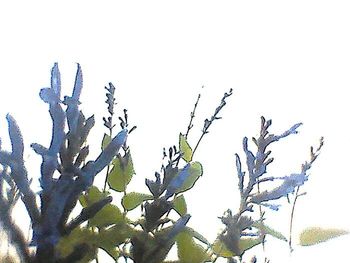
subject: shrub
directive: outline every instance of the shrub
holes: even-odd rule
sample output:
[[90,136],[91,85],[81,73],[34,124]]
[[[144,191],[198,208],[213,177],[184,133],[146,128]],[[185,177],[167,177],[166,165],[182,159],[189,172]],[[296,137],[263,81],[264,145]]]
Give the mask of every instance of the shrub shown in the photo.
[[[224,94],[219,105],[210,118],[205,119],[200,136],[193,149],[186,138],[193,127],[193,121],[200,96],[196,100],[186,133],[179,135],[179,144],[163,150],[164,162],[160,171],[155,173],[154,179],[146,179],[145,183],[149,192],[141,193],[130,191],[128,186],[135,173],[132,156],[126,139],[136,126],[130,126],[127,111],[119,118],[120,128],[115,136],[115,87],[110,83],[106,90],[108,116],[103,118],[104,124],[108,132],[103,136],[100,155],[94,160],[89,159],[89,147],[86,140],[95,123],[94,116],[86,117],[79,108],[82,89],[82,73],[79,64],[72,96],[61,97],[61,84],[59,68],[56,62],[51,72],[51,88],[40,89],[40,97],[48,105],[52,123],[51,143],[48,147],[35,143],[31,144],[32,149],[42,158],[40,183],[41,191],[37,194],[32,191],[23,155],[24,147],[22,134],[15,120],[11,115],[7,115],[8,131],[11,143],[11,151],[0,149],[1,174],[0,179],[0,219],[10,241],[14,245],[23,262],[87,262],[98,259],[98,250],[102,249],[116,261],[120,259],[131,260],[136,263],[179,262],[186,263],[215,262],[220,258],[226,258],[228,262],[243,262],[245,252],[257,245],[263,245],[268,235],[288,243],[292,251],[292,225],[295,206],[299,197],[305,194],[300,192],[302,187],[308,179],[308,173],[312,165],[317,158],[323,145],[323,138],[316,149],[311,147],[309,160],[302,164],[300,170],[287,176],[279,177],[268,176],[267,168],[273,161],[269,148],[271,144],[297,133],[301,123],[294,124],[282,134],[276,135],[269,131],[272,121],[261,117],[261,126],[258,138],[251,138],[256,150],[252,151],[247,137],[243,138],[243,146],[245,169],[242,164],[242,157],[236,153],[236,164],[240,197],[240,208],[235,212],[229,209],[220,217],[223,227],[213,244],[196,230],[187,226],[190,216],[183,193],[191,190],[202,175],[203,169],[201,163],[193,159],[200,144],[214,122],[221,118],[219,114],[226,104],[226,100],[232,95],[232,90]],[[286,197],[292,201],[289,239],[266,223],[264,209],[278,210],[280,205],[276,201]],[[12,209],[20,197],[31,219],[32,232],[31,242],[27,242],[22,232],[11,217]],[[345,233],[344,231],[313,228],[305,231],[300,238],[303,245],[311,245]],[[94,179],[97,174],[106,172],[104,188],[94,185]],[[167,256],[173,247],[177,248],[178,261],[168,261]],[[140,206],[143,213],[136,219],[132,219],[129,212]],[[80,209],[80,213],[74,217],[71,212]],[[112,199],[112,195],[120,197],[118,201]],[[270,182],[275,182],[274,187],[270,186]],[[251,261],[255,263],[257,259],[253,257]]]

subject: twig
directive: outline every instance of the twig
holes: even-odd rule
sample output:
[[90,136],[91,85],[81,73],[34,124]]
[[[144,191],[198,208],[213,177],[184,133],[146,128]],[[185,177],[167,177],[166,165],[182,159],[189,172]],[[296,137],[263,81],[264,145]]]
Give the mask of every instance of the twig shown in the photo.
[[226,104],[226,98],[232,95],[232,89],[230,89],[228,93],[226,92],[225,92],[220,104],[216,109],[213,115],[213,117],[212,115],[209,121],[209,119],[205,119],[202,131],[202,133],[192,153],[193,156],[199,145],[205,134],[206,134],[210,131],[208,131],[213,122],[218,119],[221,119],[221,117],[217,117],[219,113]]
[[[193,126],[193,124],[192,123],[195,116],[195,112],[197,108],[199,100],[200,100],[201,96],[201,94],[199,93],[196,101],[194,105],[193,111],[191,112],[190,117],[190,122],[189,122],[185,136],[186,140],[187,138],[190,130]],[[205,86],[202,86],[202,90],[204,87]]]
[[[311,167],[314,161],[317,159],[324,144],[324,138],[322,137],[321,136],[318,148],[317,148],[315,152],[314,149],[311,145],[310,150],[310,161],[306,162],[301,165],[301,173],[306,173]],[[290,253],[294,252],[293,251],[292,242],[293,226],[295,210],[297,199],[301,196],[305,194],[306,193],[299,194],[300,186],[298,186],[295,192],[295,197],[293,201],[290,217],[289,235],[289,239],[288,244],[289,242]]]

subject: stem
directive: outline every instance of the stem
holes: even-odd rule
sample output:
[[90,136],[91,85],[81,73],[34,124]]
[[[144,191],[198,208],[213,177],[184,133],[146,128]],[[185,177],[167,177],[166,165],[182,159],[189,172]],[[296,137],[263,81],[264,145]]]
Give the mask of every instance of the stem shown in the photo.
[[[192,112],[191,113],[190,118],[191,116],[189,124],[187,128],[186,134],[185,135],[186,140],[187,138],[190,130],[193,126],[192,123],[195,116],[195,112],[198,105],[199,100],[201,96],[201,94],[199,93],[196,101]],[[202,86],[202,90],[204,87],[205,86]]]
[[208,131],[213,122],[218,119],[221,119],[221,117],[218,117],[218,115],[222,109],[226,104],[226,103],[225,99],[230,96],[232,95],[232,90],[231,88],[227,94],[226,91],[223,97],[222,97],[220,105],[217,107],[214,113],[211,117],[210,119],[206,119],[203,126],[202,133],[192,153],[192,157],[193,156],[197,149],[199,145],[205,134],[206,134],[210,131]]
[[292,207],[290,218],[289,236],[289,240],[288,244],[289,242],[290,253],[292,253],[293,252],[292,241],[293,222],[294,220],[294,214],[297,200],[299,195],[298,194],[300,188],[299,186],[296,190],[295,196]]
[[[262,209],[262,207],[259,203],[259,209],[260,221],[263,222],[263,219],[264,213]],[[263,240],[262,241],[263,252],[265,252],[265,234],[263,231],[262,236]],[[260,193],[260,187],[259,182],[257,183],[258,193]],[[266,261],[266,258],[265,259]]]
[[[108,179],[108,177],[110,170],[110,163],[107,167],[105,180],[104,183],[103,192],[107,191],[106,190],[107,183]],[[109,135],[111,139],[112,137],[112,128],[109,129]]]

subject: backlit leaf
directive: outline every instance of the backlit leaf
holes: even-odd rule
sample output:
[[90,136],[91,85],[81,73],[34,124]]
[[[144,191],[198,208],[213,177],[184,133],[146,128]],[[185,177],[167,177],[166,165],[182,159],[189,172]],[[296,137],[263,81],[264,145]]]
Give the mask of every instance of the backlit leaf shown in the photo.
[[192,153],[193,153],[191,148],[186,139],[185,136],[180,133],[179,138],[179,148],[181,153],[183,154],[182,157],[186,162],[190,162],[192,159]]
[[110,194],[107,192],[103,193],[95,186],[93,186],[88,189],[85,194],[84,194],[79,197],[79,201],[80,203],[84,208],[91,205],[104,198],[108,196]]
[[183,195],[179,195],[173,200],[174,210],[181,216],[187,214],[187,207],[185,199]]
[[106,204],[92,219],[89,220],[89,224],[90,226],[103,227],[118,223],[123,222],[124,219],[122,213],[118,207],[114,205],[110,204]]
[[188,176],[182,186],[176,192],[176,193],[180,193],[188,190],[192,188],[200,176],[202,176],[203,172],[202,165],[198,162],[195,162],[191,163],[189,170],[190,175]]
[[149,200],[153,199],[153,197],[152,195],[134,192],[129,192],[131,193],[127,193],[122,199],[122,204],[125,209],[129,211],[132,210],[137,207],[142,203],[147,200]]
[[[218,238],[214,242],[212,246],[213,251],[218,255],[222,257],[229,258],[235,256],[240,256],[228,249],[224,242]],[[239,249],[242,255],[245,251],[246,251],[262,242],[262,238],[258,237],[259,238],[241,238],[239,241]]]
[[196,243],[191,235],[191,234],[186,231],[182,231],[182,232],[178,234],[176,238],[178,251],[178,257],[181,263],[200,263],[205,262],[210,259],[210,257],[206,251],[207,250],[200,245]]
[[349,232],[345,230],[332,228],[311,227],[306,229],[300,234],[300,245],[305,246],[309,246],[324,242],[330,239],[347,234],[349,234]]
[[131,237],[133,233],[133,229],[127,224],[123,222],[124,223],[119,223],[107,229],[101,229],[98,236],[97,237],[97,243],[99,247],[107,252],[114,260],[118,259],[120,255],[116,247],[123,243],[129,238]]
[[261,222],[255,222],[254,221],[253,226],[257,228],[264,233],[272,236],[276,238],[287,242],[288,241],[286,237],[283,234]]
[[130,182],[132,178],[132,177],[135,173],[132,160],[130,153],[131,152],[127,152],[124,156],[119,156],[115,159],[113,161],[113,167],[111,171],[108,175],[108,183],[111,188],[116,191],[121,192],[125,191],[127,186]]
[[103,137],[102,143],[101,146],[101,150],[104,150],[108,145],[111,141],[111,137],[107,134],[105,133]]
[[262,244],[260,243],[264,240],[260,237],[256,237],[258,238],[241,238],[239,242],[239,246],[241,253],[242,253],[248,250],[257,245]]
[[211,246],[211,243],[202,235],[195,230],[191,228],[186,226],[185,228],[186,232],[190,234],[193,237],[203,243],[209,246]]
[[92,230],[85,228],[78,228],[80,227],[76,228],[67,236],[62,237],[56,247],[60,254],[62,258],[66,257],[71,254],[76,246],[83,244],[87,245],[87,249],[85,251],[86,253],[82,260],[78,261],[80,263],[90,262],[92,260],[96,257],[97,253],[97,247],[95,244],[95,242],[97,234],[92,231]]
[[229,258],[235,256],[235,254],[229,250],[223,242],[222,242],[219,238],[215,240],[212,246],[212,248],[215,254],[221,257]]

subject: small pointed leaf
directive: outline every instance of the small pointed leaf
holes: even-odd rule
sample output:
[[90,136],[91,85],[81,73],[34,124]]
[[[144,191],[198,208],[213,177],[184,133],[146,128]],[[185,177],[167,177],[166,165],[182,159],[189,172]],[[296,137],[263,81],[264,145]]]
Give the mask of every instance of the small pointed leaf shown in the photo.
[[134,192],[130,192],[123,196],[122,200],[122,204],[124,208],[128,211],[132,210],[137,207],[142,203],[147,200],[152,200],[153,198],[153,196],[152,195]]
[[195,230],[191,228],[186,226],[185,228],[186,232],[187,232],[193,237],[199,241],[209,246],[211,246],[211,243],[202,235]]
[[254,221],[253,226],[257,228],[264,233],[272,236],[276,238],[287,242],[288,241],[286,237],[281,233],[274,229],[261,222],[255,222]]
[[330,239],[340,236],[344,235],[349,234],[349,232],[345,230],[332,228],[330,228],[310,227],[310,228],[305,229],[300,235],[300,245],[305,246],[309,246],[317,244],[323,242],[327,241]]
[[185,199],[183,195],[179,195],[173,200],[174,210],[181,216],[187,214],[187,207]]
[[[229,249],[227,247],[222,240],[218,238],[214,242],[212,246],[213,251],[218,255],[222,257],[229,258],[235,256],[240,256],[233,252]],[[241,238],[239,241],[239,249],[241,253],[241,255],[246,251],[259,244],[262,242],[262,238],[258,237],[259,238]]]
[[105,133],[103,137],[102,143],[101,146],[101,150],[104,150],[108,145],[111,141],[112,140],[110,136],[109,135]]
[[215,254],[221,257],[230,258],[236,255],[231,251],[229,250],[221,239],[217,238],[214,242],[212,246],[212,248]]
[[97,237],[97,243],[99,247],[107,252],[114,260],[118,259],[120,255],[118,251],[117,252],[116,247],[123,243],[129,238],[133,235],[133,229],[127,224],[123,223],[119,223],[107,229],[101,229],[98,236]]
[[241,238],[239,242],[239,246],[241,253],[242,253],[248,250],[257,245],[262,244],[260,243],[264,240],[260,237],[256,238]]
[[190,175],[188,176],[182,186],[176,192],[176,193],[180,193],[186,191],[190,189],[194,186],[195,183],[203,173],[203,169],[201,164],[198,162],[193,162],[190,167],[189,170]]
[[114,224],[121,223],[124,219],[122,213],[118,207],[114,205],[110,204],[108,204],[102,208],[93,218],[89,220],[89,226],[104,227]]
[[132,177],[135,173],[132,160],[131,157],[130,152],[128,152],[123,156],[118,156],[113,162],[113,167],[111,171],[108,175],[108,183],[110,187],[114,190],[119,192],[123,192],[125,191],[127,186],[130,182],[132,178]]
[[180,133],[179,138],[179,147],[180,151],[183,155],[182,157],[186,162],[190,162],[192,159],[193,152],[192,149],[188,143],[186,137]]
[[89,262],[95,258],[96,258],[97,252],[97,248],[95,244],[95,239],[97,235],[92,230],[85,228],[79,228],[79,227],[75,229],[67,236],[62,237],[58,243],[56,248],[62,258],[66,257],[72,253],[75,247],[79,245],[85,244],[87,245],[87,249],[85,252],[85,256],[77,263]]
[[79,197],[79,201],[80,203],[84,208],[89,206],[95,203],[104,198],[105,198],[110,194],[107,192],[103,193],[95,186],[91,186],[87,192]]
[[205,248],[195,242],[191,234],[186,231],[183,231],[177,235],[176,240],[177,240],[178,256],[180,262],[185,263],[200,263],[208,261],[210,259],[210,255],[207,253]]

